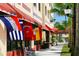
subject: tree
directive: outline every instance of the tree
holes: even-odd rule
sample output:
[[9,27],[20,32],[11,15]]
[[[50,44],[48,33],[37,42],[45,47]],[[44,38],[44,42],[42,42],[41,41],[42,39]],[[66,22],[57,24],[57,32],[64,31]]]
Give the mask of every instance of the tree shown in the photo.
[[[74,3],[57,3],[53,4],[55,6],[51,8],[53,9],[50,10],[50,13],[57,13],[58,15],[65,16],[64,9],[68,9],[66,8],[72,9],[74,5],[72,4]],[[66,16],[71,17],[72,17],[73,14],[70,14]]]
[[[75,6],[74,6],[74,4],[71,3],[56,3],[56,4],[54,4],[54,8],[52,8],[50,11],[51,13],[57,13],[58,15],[65,16],[64,9],[66,9],[66,8],[74,9]],[[70,31],[69,33],[70,34],[70,37],[72,35],[72,38],[74,38],[74,39],[72,39],[72,42],[74,41],[75,38],[74,37],[75,37],[75,34],[72,35],[72,33],[73,32],[71,29],[75,30],[74,26],[72,26],[73,21],[71,20],[74,15],[74,12],[72,14],[69,14],[67,16],[68,17],[68,26]],[[74,43],[72,43],[72,46],[73,48],[71,48],[73,52],[74,47],[73,45],[74,45]],[[72,52],[72,54],[74,53]],[[75,19],[74,19],[75,20]],[[78,36],[78,35],[77,36]]]
[[65,29],[63,25],[58,22],[57,22],[53,25],[60,30],[64,30]]

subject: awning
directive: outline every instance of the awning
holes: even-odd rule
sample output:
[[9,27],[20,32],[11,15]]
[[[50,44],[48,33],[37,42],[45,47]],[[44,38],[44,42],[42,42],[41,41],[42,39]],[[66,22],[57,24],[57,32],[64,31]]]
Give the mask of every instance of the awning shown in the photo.
[[11,31],[10,30],[9,35],[11,40],[23,40],[23,35],[22,31],[17,31],[19,30],[13,31],[15,30]]
[[0,20],[3,21],[3,22],[8,30],[9,31],[13,31],[13,28],[11,24],[4,16],[0,16]]
[[13,6],[9,4],[8,5],[13,9],[14,9],[18,18],[25,18],[24,15],[24,13],[22,12],[14,6]]
[[42,21],[38,19],[34,19],[33,17],[34,22],[35,22],[40,25],[42,26]]
[[46,25],[41,28],[48,31],[49,31],[49,29]]
[[[24,31],[20,30],[16,29],[18,30],[14,30],[10,32],[9,31],[10,39],[13,40],[23,40],[23,32]],[[19,20],[20,26],[22,25],[21,24]],[[10,16],[9,18],[13,20]],[[16,27],[18,28],[17,24]],[[15,22],[14,26],[16,24]],[[21,28],[22,28],[23,27],[21,27]]]
[[9,3],[0,3],[0,11],[10,14],[15,14],[16,13],[15,10],[12,9],[8,4]]
[[58,30],[58,29],[53,27],[51,30],[53,32],[59,31]]
[[19,19],[15,16],[11,16],[11,17],[15,22],[18,28],[18,30],[22,30],[21,26],[19,22]]
[[46,27],[50,30],[48,31],[51,31],[51,29],[46,23]]
[[18,30],[18,28],[14,20],[10,17],[5,16],[4,18],[5,18],[9,21],[13,28],[13,30]]
[[10,40],[23,40],[23,34],[21,29],[20,32],[17,28],[19,27],[15,25],[17,24],[13,22],[15,21],[14,20],[8,17],[2,16],[0,16],[0,20],[4,23],[7,29],[8,29]]
[[[15,20],[12,17],[6,17],[7,19],[11,19],[9,20],[12,23],[13,23],[12,26],[14,26],[14,30],[9,32],[10,38],[11,40],[23,40],[23,33],[22,30],[18,30],[18,27]],[[17,23],[19,23],[19,21],[17,21]],[[21,28],[21,25],[19,24]],[[18,20],[20,20],[18,19]],[[17,20],[17,19],[16,19]],[[12,21],[12,22],[11,21]]]
[[9,4],[16,12],[18,18],[24,18],[24,20],[34,23],[34,21],[32,17],[26,14],[14,6],[13,6]]
[[49,31],[55,32],[59,30],[58,29],[54,27],[53,28],[49,27],[46,23],[46,27],[50,30]]

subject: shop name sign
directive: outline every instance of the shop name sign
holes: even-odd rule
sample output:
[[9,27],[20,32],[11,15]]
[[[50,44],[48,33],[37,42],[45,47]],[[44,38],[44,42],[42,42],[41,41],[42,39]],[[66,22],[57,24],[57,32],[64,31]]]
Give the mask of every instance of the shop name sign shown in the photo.
[[33,16],[34,16],[39,19],[41,19],[41,17],[37,15],[37,14],[33,12]]

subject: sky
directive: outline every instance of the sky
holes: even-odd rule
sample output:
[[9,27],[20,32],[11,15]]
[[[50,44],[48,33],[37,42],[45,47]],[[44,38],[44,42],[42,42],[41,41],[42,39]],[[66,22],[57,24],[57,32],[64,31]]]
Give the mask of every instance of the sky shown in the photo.
[[55,20],[56,18],[55,22],[61,22],[59,23],[63,22],[61,21],[68,20],[68,17],[66,16],[66,20],[65,18],[65,16],[61,16],[56,14],[53,15],[54,17]]

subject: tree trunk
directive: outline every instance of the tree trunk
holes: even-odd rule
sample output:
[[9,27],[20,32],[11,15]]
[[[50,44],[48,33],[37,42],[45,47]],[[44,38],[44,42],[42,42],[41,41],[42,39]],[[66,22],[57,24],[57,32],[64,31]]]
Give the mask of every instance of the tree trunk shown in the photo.
[[76,7],[77,7],[76,10],[76,34],[75,47],[74,54],[75,56],[79,56],[79,4],[77,4]]
[[72,42],[71,51],[71,55],[74,56],[75,54],[75,48],[76,36],[76,4],[74,3],[73,13],[72,26]]

